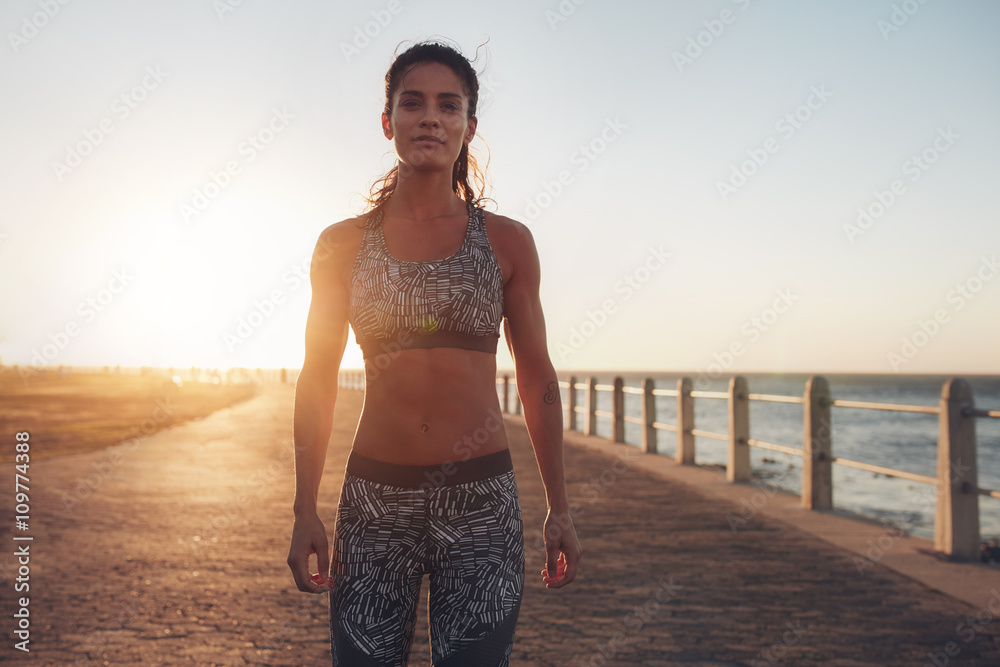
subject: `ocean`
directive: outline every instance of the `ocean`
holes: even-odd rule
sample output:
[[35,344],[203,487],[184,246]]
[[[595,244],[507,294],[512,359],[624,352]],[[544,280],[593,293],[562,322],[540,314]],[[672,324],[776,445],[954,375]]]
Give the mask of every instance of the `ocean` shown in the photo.
[[[831,407],[832,455],[929,476],[936,476],[938,416],[934,415],[836,407]],[[894,524],[917,536],[934,539],[935,498],[932,486],[833,464],[834,510]],[[943,383],[952,376],[922,375],[826,374],[832,398],[887,403],[938,406]],[[750,401],[750,437],[799,449],[803,445],[803,405]],[[802,457],[751,447],[753,479],[768,488],[776,488],[800,495]],[[976,418],[978,483],[981,488],[1000,489],[1000,419]],[[809,374],[745,374],[750,392],[802,396]],[[695,428],[721,433],[728,433],[727,400],[695,398]],[[680,375],[597,371],[573,373],[579,383],[594,375],[599,384],[611,384],[616,374],[622,377],[626,386],[641,387],[644,377],[653,378],[657,389],[675,389]],[[977,409],[1000,409],[1000,376],[960,376],[969,383]],[[981,539],[1000,538],[1000,499],[979,496]],[[708,438],[695,437],[696,464],[726,466],[727,443]],[[657,397],[657,421],[676,424],[676,397]],[[689,374],[696,390],[728,391],[729,375],[710,382]],[[659,454],[673,458],[677,435],[669,431],[658,431]],[[626,443],[639,447],[641,442],[641,425],[625,422]],[[626,415],[641,416],[641,395],[625,394]],[[598,411],[612,411],[611,392],[598,392]],[[597,430],[600,437],[611,437],[611,418],[598,417]],[[577,388],[578,405],[585,406],[585,389]],[[567,389],[561,389],[564,409],[567,404]],[[584,415],[578,415],[578,428],[584,428]],[[569,374],[562,371],[558,380],[566,382]]]

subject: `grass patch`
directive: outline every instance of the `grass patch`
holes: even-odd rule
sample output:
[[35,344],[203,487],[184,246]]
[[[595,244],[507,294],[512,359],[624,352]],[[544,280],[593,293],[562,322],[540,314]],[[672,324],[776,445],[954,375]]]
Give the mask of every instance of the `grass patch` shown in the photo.
[[29,378],[26,383],[11,367],[0,370],[0,462],[14,461],[15,432],[26,431],[30,433],[32,461],[103,448],[137,436],[147,436],[181,422],[204,417],[220,409],[256,396],[258,386],[251,384],[215,384],[187,381],[180,386],[162,375],[132,375],[44,372]]

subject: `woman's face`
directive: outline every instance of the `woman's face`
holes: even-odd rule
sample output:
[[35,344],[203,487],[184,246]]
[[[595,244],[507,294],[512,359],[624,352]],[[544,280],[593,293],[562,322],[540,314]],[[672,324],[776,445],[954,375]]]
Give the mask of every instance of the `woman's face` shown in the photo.
[[450,67],[437,62],[416,63],[406,72],[393,94],[390,108],[391,114],[382,113],[382,125],[386,137],[392,140],[401,164],[423,170],[446,170],[450,174],[464,144],[468,144],[474,137],[477,123],[476,118],[468,118],[469,102],[460,78]]

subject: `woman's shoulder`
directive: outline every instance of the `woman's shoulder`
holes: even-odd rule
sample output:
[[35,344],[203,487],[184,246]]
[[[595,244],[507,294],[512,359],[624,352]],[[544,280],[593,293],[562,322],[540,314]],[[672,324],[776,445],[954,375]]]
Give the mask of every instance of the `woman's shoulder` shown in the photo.
[[516,256],[524,252],[534,251],[535,246],[532,234],[528,226],[518,220],[496,213],[484,212],[487,229],[492,243],[495,238],[496,243],[507,249]]
[[363,231],[369,217],[368,213],[363,215],[349,218],[330,224],[321,232],[320,236],[333,239],[336,238],[356,236]]
[[356,254],[364,232],[367,216],[364,215],[345,219],[329,225],[320,232],[317,242],[317,250],[321,249],[334,256]]

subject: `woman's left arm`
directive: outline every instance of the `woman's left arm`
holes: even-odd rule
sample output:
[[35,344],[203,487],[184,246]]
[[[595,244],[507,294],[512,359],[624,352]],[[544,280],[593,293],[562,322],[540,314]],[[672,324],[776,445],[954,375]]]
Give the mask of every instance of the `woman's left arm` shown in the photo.
[[540,265],[532,235],[526,226],[515,221],[506,221],[503,246],[511,260],[511,274],[504,287],[505,332],[515,364],[516,386],[522,404],[525,421],[544,485],[548,506],[544,529],[546,552],[546,570],[541,572],[547,588],[559,588],[575,580],[582,551],[570,513],[564,473],[562,408],[557,378],[547,348],[544,319],[539,296],[540,278]]

